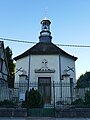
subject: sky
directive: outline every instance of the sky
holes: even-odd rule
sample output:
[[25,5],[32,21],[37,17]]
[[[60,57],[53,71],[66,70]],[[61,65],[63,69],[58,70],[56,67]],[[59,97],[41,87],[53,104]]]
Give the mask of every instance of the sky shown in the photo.
[[[68,45],[66,44],[86,45],[90,45],[90,0],[0,0],[0,38],[6,38],[11,39],[22,40],[32,42],[38,42],[39,40],[38,38],[40,34],[41,29],[41,25],[40,23],[46,16],[51,22],[51,32],[52,38],[53,36],[52,42],[56,44],[63,44]],[[76,62],[76,78],[78,79],[79,76],[87,71],[90,71],[90,47],[86,48],[68,47],[59,46],[60,48],[64,50],[68,53],[75,56],[79,58]],[[30,44],[20,43],[16,42],[4,41],[5,47],[9,46],[12,50],[13,56],[14,57],[22,53],[34,45],[35,44]]]

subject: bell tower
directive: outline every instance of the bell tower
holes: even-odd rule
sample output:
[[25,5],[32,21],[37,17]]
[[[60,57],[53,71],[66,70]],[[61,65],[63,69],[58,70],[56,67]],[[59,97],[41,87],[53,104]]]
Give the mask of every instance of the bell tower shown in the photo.
[[41,21],[41,30],[39,38],[39,42],[49,42],[50,43],[52,38],[50,30],[50,26],[51,22],[45,18],[45,19]]

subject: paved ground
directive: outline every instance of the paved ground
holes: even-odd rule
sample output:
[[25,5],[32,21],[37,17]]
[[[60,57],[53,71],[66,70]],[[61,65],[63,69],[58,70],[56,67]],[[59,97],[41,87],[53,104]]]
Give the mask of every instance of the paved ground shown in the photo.
[[9,117],[11,118],[0,118],[0,120],[90,120],[90,118],[42,118],[44,117],[40,118],[30,118],[32,117],[28,118],[15,118]]
[[90,120],[90,118],[29,118],[29,120]]

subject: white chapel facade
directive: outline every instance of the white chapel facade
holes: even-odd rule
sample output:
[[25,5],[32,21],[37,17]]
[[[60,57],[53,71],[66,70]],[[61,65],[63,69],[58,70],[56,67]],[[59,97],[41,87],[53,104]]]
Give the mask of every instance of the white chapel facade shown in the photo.
[[[51,22],[49,20],[45,19],[41,21],[41,26],[42,26],[39,38],[39,42],[28,50],[18,56],[14,58],[16,61],[16,68],[18,71],[15,75],[15,83],[37,83],[38,85],[37,89],[38,89],[41,95],[44,96],[44,103],[50,103],[50,105],[53,101],[53,90],[51,86],[54,80],[54,83],[61,83],[59,84],[66,83],[70,83],[70,81],[71,79],[74,84],[76,81],[75,63],[75,62],[77,59],[77,57],[75,57],[67,53],[60,48],[56,46],[56,45],[52,43],[52,38],[50,30],[50,26]],[[55,96],[59,98],[61,97],[61,88],[59,88],[54,91],[56,91],[56,95]],[[63,98],[63,93],[66,88],[62,88],[62,96]],[[69,92],[66,96],[66,97],[70,97]],[[64,78],[67,77],[67,79]],[[23,92],[25,92],[24,90]]]

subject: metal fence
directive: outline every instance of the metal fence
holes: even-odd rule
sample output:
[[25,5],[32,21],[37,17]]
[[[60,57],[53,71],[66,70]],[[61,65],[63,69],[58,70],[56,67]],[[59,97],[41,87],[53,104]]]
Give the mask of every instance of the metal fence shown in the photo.
[[30,89],[34,88],[34,89],[39,91],[41,93],[39,94],[44,94],[44,96],[45,94],[44,99],[46,95],[50,97],[46,97],[46,99],[49,99],[50,98],[49,104],[47,103],[46,102],[45,107],[48,106],[53,106],[63,104],[70,104],[74,101],[79,98],[84,99],[86,91],[90,91],[90,88],[76,88],[76,84],[62,83],[63,84],[59,83],[56,83],[54,82],[49,85],[46,84],[45,86],[41,87],[40,85],[40,88],[38,83],[29,83],[29,90],[28,88],[28,84],[26,83],[21,83],[23,84],[16,83],[14,86],[16,87],[12,88],[8,88],[8,87],[4,85],[0,86],[0,101],[3,101],[4,99],[18,101],[18,102],[26,100],[25,99],[25,94],[28,89],[28,93],[30,90]]
[[[63,84],[54,82],[49,84],[40,84],[35,82],[33,83],[16,83],[14,84],[14,88],[9,88],[6,86],[2,84],[0,87],[0,107],[10,107],[21,108],[22,106],[23,101],[29,100],[28,99],[28,97],[26,97],[26,93],[29,92],[30,92],[31,89],[37,90],[43,98],[44,100],[44,104],[43,108],[39,109],[41,108],[32,108],[32,109],[27,106],[27,114],[28,112],[30,116],[54,116],[55,112],[54,114],[56,108],[58,108],[66,106],[71,106],[71,103],[75,101],[75,100],[80,98],[84,100],[85,96],[85,93],[88,91],[90,91],[90,88],[78,88],[77,89],[76,84],[62,83]],[[11,102],[6,102],[5,100],[9,101]],[[3,105],[2,102],[2,101],[4,101]],[[14,103],[16,104],[11,104]],[[38,112],[35,112],[36,111]]]

